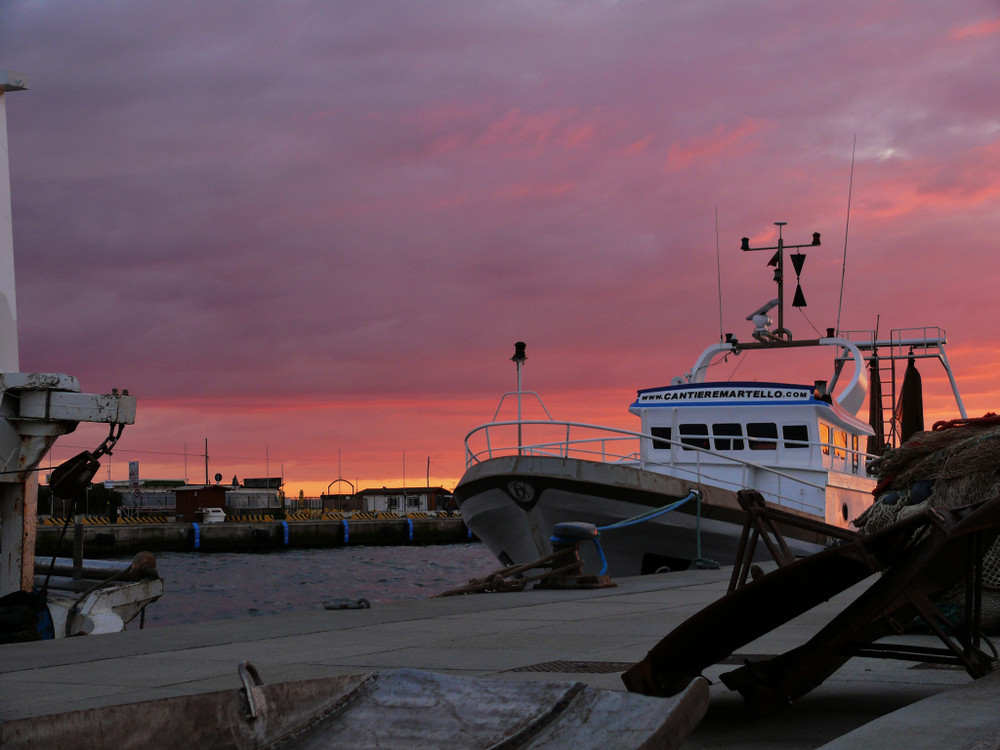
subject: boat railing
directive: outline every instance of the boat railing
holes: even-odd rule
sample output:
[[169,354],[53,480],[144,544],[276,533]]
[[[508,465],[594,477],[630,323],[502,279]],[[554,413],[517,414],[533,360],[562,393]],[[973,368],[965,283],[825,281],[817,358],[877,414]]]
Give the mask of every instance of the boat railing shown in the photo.
[[936,326],[891,329],[888,338],[879,338],[874,330],[859,330],[841,331],[839,335],[855,344],[861,352],[871,353],[881,349],[879,356],[901,359],[909,356],[909,350],[923,350],[924,356],[937,357],[937,351],[947,344],[947,333],[941,328]]
[[[611,427],[571,422],[559,422],[552,420],[513,420],[488,423],[476,428],[467,434],[465,441],[467,467],[486,459],[510,454],[568,457],[587,454],[588,459],[598,455],[603,462],[638,460],[638,451],[634,445],[643,434]],[[518,428],[533,427],[558,428],[560,438],[540,442],[494,445],[493,434],[505,428]],[[571,433],[573,428],[613,434],[573,439]],[[473,452],[469,440],[478,433],[483,433],[485,449]],[[626,453],[616,452],[617,445],[628,442],[632,448]]]
[[[967,413],[952,369],[945,350],[947,339],[945,330],[936,326],[926,326],[890,330],[888,337],[879,337],[876,331],[870,330],[841,331],[839,335],[854,344],[868,363],[878,360],[889,363],[889,376],[892,382],[886,385],[895,396],[897,373],[894,366],[898,362],[904,363],[910,359],[937,359],[945,371],[959,415],[963,418],[967,418]],[[847,361],[847,356],[837,357],[838,362]],[[833,389],[833,381],[829,386]]]
[[[769,493],[784,506],[807,510],[807,504],[791,493],[793,489],[807,487],[825,491],[825,483],[810,481],[803,476],[747,459],[674,439],[603,425],[545,420],[514,420],[484,424],[469,432],[465,439],[467,468],[481,461],[502,456],[541,456],[579,459],[633,466],[640,469],[668,468],[671,475],[698,483],[706,481],[721,487],[736,490],[759,485],[761,476],[771,476],[774,480],[774,487]],[[865,476],[864,467],[873,456],[850,447],[828,443],[789,440],[784,442],[820,451],[823,469],[849,473],[851,464],[860,468],[860,476]],[[644,458],[640,449],[642,439],[678,447],[693,454],[693,460],[682,462]],[[524,428],[541,428],[558,429],[559,437],[532,443],[497,441],[493,433],[510,433],[516,427],[518,436],[523,437]],[[720,467],[739,467],[741,471],[738,478],[731,472],[726,475],[719,473]],[[474,450],[469,443],[479,436],[485,445],[481,450]],[[573,431],[595,434],[573,438]],[[803,464],[802,470],[813,468]]]
[[534,391],[521,391],[515,391],[507,392],[502,395],[493,419],[495,421],[503,407],[504,403],[508,397],[513,397],[517,399],[518,403],[518,416],[521,416],[520,410],[522,405],[522,399],[526,396],[532,396],[536,400],[538,404],[545,413],[549,421],[553,421],[551,416],[547,408],[538,393]]

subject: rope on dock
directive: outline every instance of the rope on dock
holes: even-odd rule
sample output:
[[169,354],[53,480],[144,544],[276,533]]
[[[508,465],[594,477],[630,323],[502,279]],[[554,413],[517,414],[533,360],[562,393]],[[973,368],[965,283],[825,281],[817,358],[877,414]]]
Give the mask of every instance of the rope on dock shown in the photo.
[[[524,590],[528,583],[570,572],[578,568],[579,562],[574,549],[566,549],[559,552],[548,555],[532,562],[505,567],[481,578],[470,579],[466,585],[437,594],[433,598],[479,593],[494,593]],[[543,569],[543,572],[527,576],[521,574],[534,569]],[[570,564],[565,564],[564,560],[571,560]]]

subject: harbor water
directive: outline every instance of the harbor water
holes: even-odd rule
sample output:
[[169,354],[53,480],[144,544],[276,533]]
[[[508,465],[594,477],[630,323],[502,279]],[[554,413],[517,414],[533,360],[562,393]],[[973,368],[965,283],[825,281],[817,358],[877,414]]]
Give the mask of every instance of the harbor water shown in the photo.
[[[265,553],[158,553],[157,569],[164,582],[164,595],[146,609],[145,628],[320,609],[326,601],[365,598],[373,605],[390,600],[426,598],[496,570],[501,566],[485,546],[479,543],[418,546],[366,546],[278,551]],[[128,630],[138,628],[138,619],[128,626]]]

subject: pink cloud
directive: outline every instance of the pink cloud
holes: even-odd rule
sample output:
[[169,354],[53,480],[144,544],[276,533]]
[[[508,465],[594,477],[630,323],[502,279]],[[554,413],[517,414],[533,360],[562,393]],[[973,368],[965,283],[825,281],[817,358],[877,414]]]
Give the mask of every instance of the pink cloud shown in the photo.
[[880,170],[881,178],[872,197],[863,198],[862,210],[869,209],[877,217],[882,219],[919,214],[925,219],[930,215],[951,215],[960,210],[970,211],[994,205],[1000,196],[1000,178],[996,178],[996,171],[1000,166],[1000,143],[989,143],[970,150],[967,161],[955,164],[926,163],[902,165],[892,169]]
[[959,26],[950,30],[948,35],[950,39],[958,41],[1000,34],[1000,17],[990,19],[984,19],[970,24]]
[[644,137],[628,144],[623,150],[623,155],[629,156],[648,152],[653,142],[653,134],[649,134]]
[[496,197],[506,199],[546,198],[546,199],[564,196],[574,190],[574,183],[566,182],[550,184],[516,184],[506,186],[497,191]]
[[550,110],[532,114],[525,114],[520,109],[515,107],[496,120],[490,123],[484,133],[476,139],[476,145],[488,147],[502,146],[511,148],[526,149],[530,152],[549,146],[571,149],[582,147],[592,142],[597,134],[597,128],[593,123],[581,122],[578,113],[573,111],[561,112]]
[[717,126],[710,134],[694,136],[683,143],[673,143],[669,150],[668,170],[676,171],[690,167],[692,163],[715,159],[724,155],[742,154],[759,147],[760,141],[752,141],[751,137],[766,129],[774,127],[773,123],[753,118],[745,118],[733,128],[722,125]]

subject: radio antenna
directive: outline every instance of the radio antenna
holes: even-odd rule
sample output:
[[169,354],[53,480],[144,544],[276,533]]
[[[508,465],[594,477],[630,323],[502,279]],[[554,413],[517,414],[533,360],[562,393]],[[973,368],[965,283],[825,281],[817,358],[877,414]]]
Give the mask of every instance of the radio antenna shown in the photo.
[[715,228],[716,242],[717,264],[718,297],[719,303],[719,314],[720,342],[724,341],[723,326],[722,291],[721,284],[721,266],[718,217],[718,208],[716,205],[715,210]]
[[852,155],[849,184],[849,189],[847,210],[842,268],[842,275],[840,293],[838,304],[838,309],[836,330],[839,335],[840,331],[840,324],[846,272],[846,264],[848,241],[850,216],[853,185],[857,136],[855,133],[852,149]]

